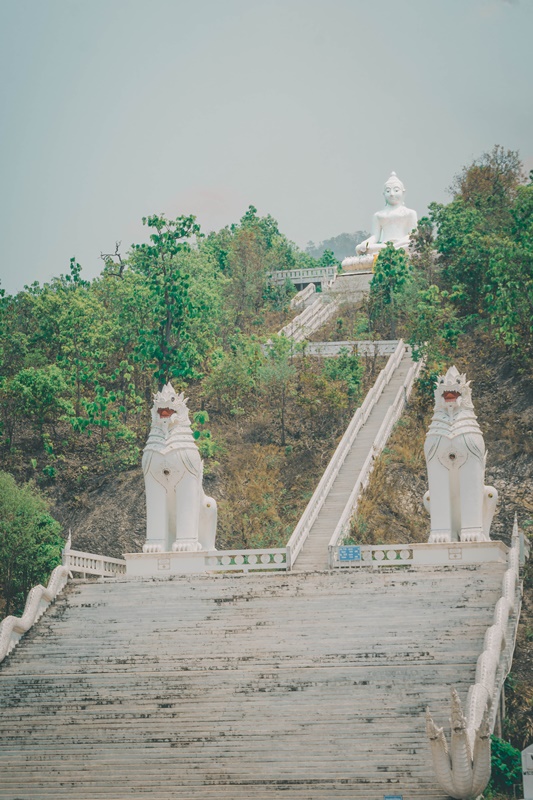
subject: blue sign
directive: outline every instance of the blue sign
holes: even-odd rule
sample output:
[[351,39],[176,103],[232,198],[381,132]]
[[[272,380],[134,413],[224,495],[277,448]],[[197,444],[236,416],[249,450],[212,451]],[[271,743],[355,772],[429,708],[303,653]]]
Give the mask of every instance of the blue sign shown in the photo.
[[361,561],[361,546],[340,546],[339,549],[339,561]]
[[384,798],[384,800],[403,800],[403,796],[401,795],[385,795]]

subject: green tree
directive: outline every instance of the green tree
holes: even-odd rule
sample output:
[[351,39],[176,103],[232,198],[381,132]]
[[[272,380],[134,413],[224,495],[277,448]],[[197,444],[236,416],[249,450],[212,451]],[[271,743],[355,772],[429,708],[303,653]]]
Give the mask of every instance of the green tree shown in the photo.
[[335,256],[332,250],[326,249],[318,261],[318,264],[323,267],[334,266],[338,269],[340,269],[340,262]]
[[436,263],[434,228],[432,220],[428,217],[423,217],[418,220],[417,229],[411,234],[410,241],[410,259],[413,269],[423,274],[428,284],[431,285],[435,283],[438,270]]
[[500,228],[508,223],[509,208],[515,198],[517,189],[524,179],[523,166],[517,151],[508,150],[496,144],[491,151],[484,153],[454,177],[450,190],[455,198],[459,198],[468,206],[479,210],[485,219],[487,232]]
[[74,412],[68,397],[68,388],[61,371],[56,365],[41,368],[25,368],[11,378],[0,380],[0,394],[4,416],[5,429],[8,433],[10,447],[14,444],[16,429],[25,426],[32,426],[42,439],[45,426],[50,426],[54,435],[58,421],[70,418]]
[[371,315],[376,320],[388,318],[391,339],[396,338],[397,302],[397,298],[402,292],[409,278],[409,262],[404,251],[395,249],[393,244],[389,242],[380,252],[374,267],[374,272],[370,288],[370,297]]
[[190,239],[200,234],[200,228],[193,216],[181,216],[169,221],[162,215],[153,215],[142,219],[144,224],[154,231],[150,236],[150,244],[135,245],[130,260],[132,267],[142,273],[146,278],[149,291],[149,299],[152,315],[149,325],[139,332],[138,355],[155,366],[154,376],[160,384],[175,378],[185,380],[194,376],[198,358],[190,333],[190,322],[201,311],[192,301],[190,295],[190,277],[187,270],[188,264],[186,256],[191,250]]
[[52,569],[61,562],[61,550],[63,543],[60,533],[60,525],[49,513],[47,501],[41,496],[34,485],[30,484],[18,487],[12,475],[0,471],[0,589],[5,615],[22,612],[29,590],[39,583],[46,584]]
[[361,382],[363,375],[363,365],[355,347],[351,350],[347,348],[342,348],[339,352],[338,356],[324,359],[324,374],[331,380],[341,381],[345,383],[347,393],[353,403],[359,400],[361,391]]
[[296,368],[292,361],[294,350],[294,343],[283,336],[275,336],[268,345],[266,361],[260,369],[260,377],[263,395],[268,398],[274,408],[279,421],[280,437],[280,444],[283,448],[286,444],[287,407],[289,398],[294,392],[295,386]]
[[533,359],[533,188],[531,184],[522,185],[523,175],[522,166],[517,153],[496,147],[464,169],[456,178],[454,185],[455,197],[449,205],[430,205],[431,220],[437,227],[436,247],[439,253],[439,282],[466,325],[490,325],[494,336],[505,344],[515,360],[523,365]]
[[216,403],[216,410],[220,413],[230,413],[237,414],[241,413],[258,388],[260,369],[265,360],[260,344],[255,337],[247,337],[241,334],[234,334],[230,339],[228,349],[218,348],[212,354],[212,362],[209,372],[203,380],[203,394],[209,402]]

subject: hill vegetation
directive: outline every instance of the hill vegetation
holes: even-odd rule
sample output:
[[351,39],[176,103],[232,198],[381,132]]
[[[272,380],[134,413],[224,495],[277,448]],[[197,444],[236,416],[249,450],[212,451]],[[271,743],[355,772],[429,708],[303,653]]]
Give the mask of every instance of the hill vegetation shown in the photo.
[[141,547],[144,537],[143,481],[139,455],[146,440],[153,392],[168,380],[188,395],[196,438],[205,463],[206,488],[217,497],[219,508],[218,542],[220,547],[284,545],[362,394],[375,377],[376,363],[365,364],[353,353],[326,362],[305,356],[293,359],[295,345],[274,334],[295,314],[288,309],[294,286],[271,287],[267,277],[271,270],[318,265],[316,261],[289,242],[271,217],[259,217],[251,206],[239,223],[204,237],[193,216],[170,220],[154,215],[144,220],[150,234],[148,243],[134,244],[128,252],[104,256],[103,273],[91,282],[83,279],[80,265],[72,258],[69,272],[44,285],[34,284],[15,295],[1,294],[0,305],[0,448],[3,467],[22,484],[29,480],[51,500],[53,513],[65,528],[72,527],[73,547],[117,556]]

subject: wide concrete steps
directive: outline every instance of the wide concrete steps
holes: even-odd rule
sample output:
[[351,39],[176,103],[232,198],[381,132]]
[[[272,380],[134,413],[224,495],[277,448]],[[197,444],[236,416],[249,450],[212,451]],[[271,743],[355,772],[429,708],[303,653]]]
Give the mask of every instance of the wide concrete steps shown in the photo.
[[504,566],[496,563],[472,567],[297,574],[194,576],[165,581],[118,581],[110,583],[74,582],[0,667],[0,800],[130,800],[134,798],[223,798],[271,800],[282,795],[290,800],[382,800],[384,794],[403,794],[405,798],[444,800],[434,782],[424,730],[424,711],[427,704],[442,723],[448,717],[449,687],[454,685],[465,698],[499,592]]
[[347,503],[358,476],[388,411],[405,379],[413,363],[410,355],[406,354],[403,358],[394,374],[356,438],[332,487],[311,529],[307,539],[297,557],[293,569],[298,571],[324,570],[328,565],[328,544]]

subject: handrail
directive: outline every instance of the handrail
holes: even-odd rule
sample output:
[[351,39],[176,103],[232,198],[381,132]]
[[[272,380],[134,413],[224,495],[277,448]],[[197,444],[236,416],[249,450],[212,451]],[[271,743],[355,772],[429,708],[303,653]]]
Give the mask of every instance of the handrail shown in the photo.
[[[517,519],[515,515],[507,569],[503,575],[501,596],[495,606],[493,624],[487,628],[484,640],[484,649],[477,661],[475,681],[469,690],[467,700],[467,731],[472,746],[477,731],[488,703],[490,708],[489,717],[490,731],[494,729],[501,690],[511,667],[521,603],[521,594],[519,578],[520,560],[520,538]],[[514,611],[514,624],[509,622],[509,616]]]
[[402,385],[397,392],[394,402],[388,410],[375,438],[371,448],[360,471],[351,493],[328,545],[329,561],[329,567],[333,567],[332,556],[333,558],[332,548],[336,547],[341,537],[345,534],[347,526],[357,507],[358,500],[361,493],[367,485],[377,457],[381,452],[387,441],[394,425],[401,414],[413,387],[414,383],[422,368],[423,362],[421,361],[412,365]]
[[389,355],[394,353],[398,344],[398,340],[346,340],[342,341],[307,342],[305,352],[308,356],[327,357],[337,356],[342,349],[351,351],[356,350],[359,354],[366,355]]
[[[520,563],[520,536],[515,515],[511,547],[508,554],[508,567],[503,576],[501,595],[495,605],[493,623],[486,629],[482,652],[477,661],[475,679],[468,692],[464,717],[457,691],[452,690],[452,743],[449,749],[442,728],[437,728],[428,708],[426,712],[426,730],[430,743],[434,771],[438,782],[447,795],[455,797],[477,797],[487,784],[490,777],[490,761],[491,741],[489,735],[494,729],[502,687],[510,668],[515,643],[521,604]],[[511,611],[515,615],[510,619]]]
[[298,307],[304,303],[310,296],[316,292],[316,287],[314,283],[309,283],[305,288],[301,290],[294,296],[290,302],[290,308],[293,309]]
[[286,570],[288,566],[288,554],[286,548],[259,548],[255,549],[238,549],[221,551],[217,550],[205,552],[205,566],[208,571],[239,571],[245,573],[258,570]]
[[309,278],[313,278],[317,280],[324,279],[330,284],[335,280],[337,273],[337,268],[334,266],[325,267],[307,268],[287,270],[274,270],[268,274],[268,279],[275,283],[283,283],[288,279],[292,279],[296,282],[303,279]]
[[27,598],[24,611],[21,617],[11,615],[5,618],[0,624],[0,662],[2,662],[5,658],[18,643],[22,636],[31,628],[66,585],[69,575],[69,569],[62,564],[53,570],[46,588],[40,584],[31,589]]
[[283,335],[296,341],[301,341],[324,324],[336,311],[338,304],[336,300],[329,302],[325,302],[322,295],[311,304],[279,331],[277,335]]
[[295,528],[287,544],[289,568],[293,565],[314,523],[359,431],[366,421],[369,415],[402,359],[405,352],[405,345],[403,340],[399,340],[396,350],[389,358],[386,366],[380,373],[373,387],[369,390],[363,403],[356,411],[349,424],[322,476],[307,506]]
[[126,560],[74,550],[66,547],[63,552],[63,565],[73,572],[79,572],[86,574],[98,575],[103,577],[126,573]]

